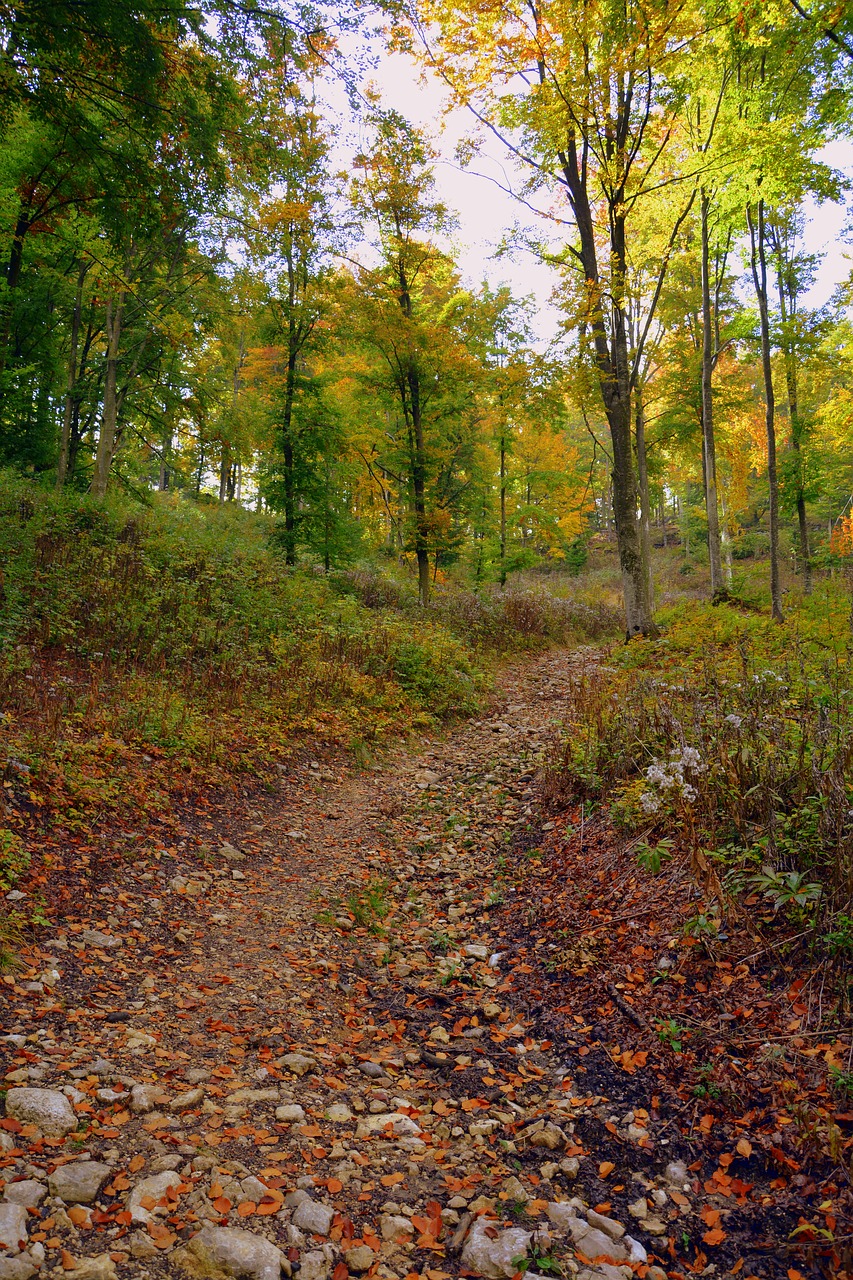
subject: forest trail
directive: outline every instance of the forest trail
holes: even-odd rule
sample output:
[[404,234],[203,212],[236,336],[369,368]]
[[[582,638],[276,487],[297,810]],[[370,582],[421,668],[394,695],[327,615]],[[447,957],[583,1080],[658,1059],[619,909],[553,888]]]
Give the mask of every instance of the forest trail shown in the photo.
[[[0,1229],[28,1235],[28,1251],[0,1263],[0,1277],[60,1274],[80,1280],[189,1275],[270,1279],[297,1269],[301,1280],[345,1280],[346,1275],[512,1276],[527,1253],[531,1275],[557,1265],[588,1280],[642,1275],[665,1280],[653,1261],[672,1250],[672,1222],[700,1189],[670,1146],[671,1132],[635,1080],[636,1108],[627,1114],[584,1084],[583,1055],[570,1061],[552,1047],[512,971],[531,972],[514,954],[497,879],[506,859],[518,860],[544,836],[537,824],[533,772],[559,721],[568,667],[597,657],[584,649],[529,658],[505,670],[488,712],[360,773],[339,774],[311,759],[243,813],[227,797],[169,817],[158,840],[119,832],[68,904],[63,924],[25,956],[30,968],[4,979],[7,1117],[0,1132],[0,1177],[7,1179]],[[712,1235],[721,1213],[705,1208],[700,1229]],[[620,1157],[588,1140],[593,1132],[613,1146],[618,1125]]]

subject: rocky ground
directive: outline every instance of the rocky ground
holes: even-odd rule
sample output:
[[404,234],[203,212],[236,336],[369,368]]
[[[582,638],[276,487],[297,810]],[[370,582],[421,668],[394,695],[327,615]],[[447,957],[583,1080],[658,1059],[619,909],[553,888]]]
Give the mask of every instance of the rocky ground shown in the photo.
[[[6,1115],[0,1129],[0,1280],[59,1275],[79,1280],[173,1277],[345,1280],[347,1276],[414,1277],[564,1275],[586,1280],[680,1277],[688,1268],[710,1275],[801,1276],[788,1259],[713,1261],[728,1212],[749,1193],[732,1178],[706,1188],[688,1167],[671,1120],[632,1062],[623,1063],[634,1094],[615,1103],[603,1077],[588,1070],[581,1024],[571,1053],[563,1036],[552,1040],[524,982],[533,969],[519,954],[515,886],[505,872],[550,838],[536,805],[535,774],[558,722],[567,667],[596,658],[581,651],[546,655],[506,671],[496,703],[482,719],[355,775],[329,761],[307,759],[246,806],[224,795],[164,817],[160,832],[116,832],[65,870],[65,902],[22,969],[3,978]],[[684,1236],[706,1245],[686,1263]]]

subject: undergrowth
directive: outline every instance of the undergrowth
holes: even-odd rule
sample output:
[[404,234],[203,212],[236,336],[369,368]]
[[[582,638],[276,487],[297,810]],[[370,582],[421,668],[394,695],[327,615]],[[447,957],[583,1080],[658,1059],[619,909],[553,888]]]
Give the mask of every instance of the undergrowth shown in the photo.
[[377,742],[477,710],[489,686],[494,655],[568,636],[567,610],[530,591],[481,602],[463,593],[445,593],[430,611],[416,608],[413,583],[396,583],[372,571],[328,576],[287,566],[275,545],[272,520],[235,507],[210,508],[158,494],[147,507],[116,497],[101,503],[75,493],[57,494],[7,471],[0,477],[0,766],[11,808],[0,850],[0,873],[6,881],[18,868],[15,828],[25,811],[82,832],[111,813],[159,809],[177,792],[250,774],[261,780],[288,766],[299,745],[313,741],[348,749],[362,759]]
[[602,803],[638,850],[638,864],[655,874],[674,840],[715,872],[717,883],[761,918],[784,918],[848,971],[853,952],[853,671],[849,597],[839,584],[826,583],[813,597],[792,608],[783,627],[730,605],[683,604],[663,614],[664,638],[611,651],[605,662],[577,671],[568,690],[569,717],[544,784],[552,801],[587,800]]

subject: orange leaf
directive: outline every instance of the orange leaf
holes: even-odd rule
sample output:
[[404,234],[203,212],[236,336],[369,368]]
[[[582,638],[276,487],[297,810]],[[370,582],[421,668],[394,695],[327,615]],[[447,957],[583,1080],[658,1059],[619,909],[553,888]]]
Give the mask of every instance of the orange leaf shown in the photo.
[[176,1234],[170,1231],[164,1224],[153,1222],[148,1225],[148,1232],[153,1242],[157,1248],[165,1250],[171,1247],[177,1239]]
[[705,1224],[709,1227],[715,1227],[720,1221],[721,1214],[719,1210],[709,1205],[704,1205],[700,1212],[700,1216]]
[[67,1211],[69,1217],[73,1224],[78,1227],[89,1225],[89,1214],[87,1210],[79,1205],[72,1205]]
[[717,1245],[726,1239],[726,1232],[719,1227],[715,1227],[704,1234],[702,1238],[704,1243],[711,1245]]
[[135,1155],[131,1160],[128,1167],[130,1172],[133,1173],[137,1172],[143,1168],[145,1164],[145,1158],[141,1155]]
[[64,1270],[73,1270],[76,1266],[76,1262],[73,1256],[67,1250],[63,1248],[60,1255],[61,1264]]
[[405,1181],[405,1175],[399,1172],[381,1176],[380,1181],[383,1186],[390,1187]]
[[343,1190],[343,1184],[338,1178],[329,1178],[326,1183],[327,1189],[330,1194],[336,1194]]
[[230,1200],[224,1196],[220,1196],[212,1202],[215,1209],[221,1214],[226,1214],[230,1211],[232,1204]]
[[339,1262],[333,1271],[332,1280],[347,1280],[349,1273],[347,1266],[344,1262]]
[[280,1202],[265,1199],[256,1206],[256,1214],[262,1216],[268,1216],[276,1213],[280,1207]]
[[744,1157],[749,1157],[752,1153],[752,1144],[744,1137],[739,1139],[736,1145],[737,1152]]
[[213,1202],[223,1196],[223,1190],[221,1185],[218,1181],[214,1181],[211,1186],[209,1194],[209,1197]]
[[237,1208],[238,1215],[242,1217],[247,1217],[252,1215],[256,1212],[257,1206],[254,1202],[248,1201],[243,1201]]
[[615,1168],[615,1163],[608,1161],[604,1161],[599,1164],[599,1176],[603,1178],[607,1177]]

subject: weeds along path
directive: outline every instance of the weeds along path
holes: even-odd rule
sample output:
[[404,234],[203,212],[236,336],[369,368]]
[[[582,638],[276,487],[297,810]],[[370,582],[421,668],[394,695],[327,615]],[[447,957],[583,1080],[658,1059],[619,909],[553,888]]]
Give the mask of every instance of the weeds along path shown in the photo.
[[[524,1269],[593,1278],[681,1276],[685,1234],[705,1231],[709,1249],[723,1238],[721,1214],[679,1157],[678,1130],[636,1078],[634,1107],[618,1113],[583,1058],[551,1043],[533,999],[518,984],[530,967],[519,954],[517,919],[502,895],[502,870],[521,864],[540,839],[533,784],[536,762],[560,718],[560,699],[569,665],[596,660],[591,650],[541,656],[508,669],[487,715],[360,774],[338,777],[316,761],[243,813],[222,797],[165,819],[161,834],[118,832],[83,878],[72,883],[59,925],[24,957],[29,967],[3,980],[6,1117],[1,1123],[0,1279],[60,1274],[82,1280],[179,1276],[346,1280],[346,1275],[511,1277]],[[789,1276],[788,1261],[763,1251],[757,1261],[727,1262],[718,1274]]]

